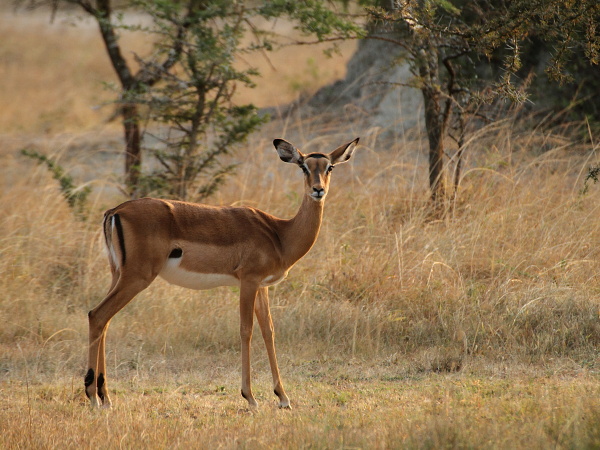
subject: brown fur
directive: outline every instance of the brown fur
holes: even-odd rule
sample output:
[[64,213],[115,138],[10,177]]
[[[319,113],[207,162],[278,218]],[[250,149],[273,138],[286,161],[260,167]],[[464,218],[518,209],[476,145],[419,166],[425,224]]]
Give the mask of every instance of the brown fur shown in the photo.
[[[216,207],[185,202],[147,198],[128,201],[105,213],[104,229],[107,246],[114,251],[115,258],[110,258],[113,277],[110,289],[105,299],[89,313],[89,357],[86,393],[93,405],[110,405],[105,379],[106,375],[105,352],[104,346],[107,328],[112,317],[155,279],[165,267],[174,249],[181,249],[181,260],[177,262],[177,271],[183,269],[184,273],[227,276],[240,282],[240,333],[242,344],[242,394],[252,407],[258,406],[251,392],[249,351],[253,325],[253,315],[256,314],[266,346],[272,372],[275,393],[280,398],[280,407],[289,408],[290,404],[280,379],[275,350],[273,327],[269,306],[267,286],[283,279],[291,267],[308,252],[316,240],[321,224],[324,200],[329,186],[331,166],[349,159],[359,139],[341,146],[328,155],[316,154],[304,155],[289,142],[277,139],[274,144],[282,160],[300,165],[305,173],[305,195],[297,215],[291,219],[280,219],[257,209],[246,207]],[[95,374],[103,374],[104,380],[91,379]],[[117,232],[112,231],[113,221]]]

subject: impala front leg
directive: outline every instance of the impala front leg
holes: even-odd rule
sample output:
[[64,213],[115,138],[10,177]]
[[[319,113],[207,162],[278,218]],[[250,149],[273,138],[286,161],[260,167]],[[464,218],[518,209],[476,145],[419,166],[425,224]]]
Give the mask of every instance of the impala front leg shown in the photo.
[[254,307],[258,289],[258,283],[242,281],[240,292],[240,328],[241,346],[242,368],[242,381],[241,394],[248,402],[250,407],[254,409],[259,407],[252,393],[251,386],[250,361],[250,347],[253,330],[253,325]]
[[255,310],[265,344],[269,360],[273,380],[274,392],[280,400],[279,405],[280,408],[291,409],[290,402],[285,392],[280,376],[275,349],[275,334],[269,305],[268,288],[264,287],[259,290],[257,299],[255,305]]

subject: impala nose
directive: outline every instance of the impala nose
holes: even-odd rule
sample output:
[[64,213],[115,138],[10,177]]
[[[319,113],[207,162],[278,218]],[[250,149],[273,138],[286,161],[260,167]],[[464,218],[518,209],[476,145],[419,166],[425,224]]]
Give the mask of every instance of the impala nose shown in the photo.
[[312,197],[319,199],[323,198],[325,195],[325,191],[323,188],[317,187],[313,187],[313,190]]

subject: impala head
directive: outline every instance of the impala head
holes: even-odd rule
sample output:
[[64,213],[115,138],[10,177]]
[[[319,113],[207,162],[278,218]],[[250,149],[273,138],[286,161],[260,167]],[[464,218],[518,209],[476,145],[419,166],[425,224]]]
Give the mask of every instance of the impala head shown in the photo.
[[344,163],[349,160],[353,153],[360,138],[356,139],[339,147],[328,154],[316,153],[303,154],[300,150],[287,141],[282,139],[275,139],[273,143],[282,161],[296,164],[303,170],[305,177],[305,192],[313,200],[318,202],[323,201],[327,194],[330,181],[330,175],[336,164]]

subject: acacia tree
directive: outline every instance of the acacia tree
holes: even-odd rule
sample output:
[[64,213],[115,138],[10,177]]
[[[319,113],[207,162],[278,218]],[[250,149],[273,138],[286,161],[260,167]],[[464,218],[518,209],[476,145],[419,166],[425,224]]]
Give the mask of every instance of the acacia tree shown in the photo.
[[[584,54],[589,64],[599,64],[600,36],[596,28],[600,20],[600,4],[595,0],[581,0],[577,2],[566,0],[397,0],[389,7],[368,7],[371,19],[389,28],[368,37],[395,43],[404,49],[404,59],[409,63],[415,77],[412,85],[421,90],[425,108],[425,123],[429,145],[429,182],[432,200],[437,203],[446,197],[444,178],[445,139],[453,119],[457,120],[460,135],[464,134],[465,116],[476,113],[483,104],[488,104],[499,98],[521,101],[526,97],[517,82],[521,67],[522,43],[533,37],[556,45],[545,70],[555,81],[564,82],[571,78],[566,68],[568,60],[577,50]],[[495,78],[485,78],[478,76],[477,68],[486,64],[496,67],[492,57],[501,60],[501,70],[495,72]],[[456,177],[460,168],[461,149],[459,144],[459,159]]]
[[[152,88],[144,87],[133,95],[132,103],[145,106],[145,116],[149,124],[156,124],[153,135],[160,144],[149,150],[160,164],[150,174],[143,174],[139,182],[139,189],[143,195],[152,194],[187,200],[200,201],[212,194],[232,169],[233,165],[221,165],[219,158],[241,142],[267,118],[258,116],[256,107],[250,104],[238,105],[233,102],[233,95],[238,84],[253,88],[252,76],[258,74],[251,68],[245,70],[235,69],[235,58],[244,48],[241,43],[247,11],[242,3],[224,2],[213,4],[185,14],[190,15],[191,24],[188,29],[187,38],[181,42],[181,58],[176,68],[170,69],[151,60],[139,60],[145,72],[157,74],[162,81]],[[183,8],[181,5],[143,0],[136,0],[152,17],[153,29],[148,31],[162,36],[158,48],[158,52],[169,52],[174,47],[172,30],[176,29]]]
[[[119,31],[126,27],[121,20],[121,16],[115,18],[113,0],[15,0],[19,3],[25,4],[30,8],[35,8],[43,6],[51,6],[54,15],[61,6],[76,6],[88,14],[97,22],[101,36],[112,66],[120,84],[120,92],[118,101],[119,111],[123,123],[125,146],[125,182],[130,195],[135,196],[139,181],[142,160],[141,147],[141,132],[139,108],[135,100],[136,95],[142,90],[153,86],[160,81],[163,74],[171,69],[179,62],[187,32],[192,23],[193,12],[196,7],[197,2],[191,1],[187,2],[185,11],[175,25],[174,34],[169,51],[162,53],[162,60],[156,61],[151,67],[160,67],[161,70],[147,70],[150,66],[145,64],[141,65],[139,70],[135,71],[125,57],[119,38]],[[125,2],[127,6],[131,6],[132,2]]]
[[[31,7],[50,5],[55,12],[61,6],[77,6],[96,20],[109,58],[120,83],[118,105],[124,129],[125,145],[125,182],[130,196],[138,196],[146,188],[174,183],[174,187],[166,189],[171,195],[186,196],[191,182],[202,170],[214,168],[218,156],[228,151],[236,143],[241,141],[261,123],[252,105],[235,105],[231,99],[237,83],[252,86],[251,78],[258,73],[252,70],[241,71],[234,68],[234,62],[240,53],[250,50],[268,51],[273,48],[273,34],[262,31],[254,19],[269,19],[286,16],[306,32],[321,37],[335,29],[345,36],[358,29],[357,25],[342,19],[336,10],[329,8],[344,2],[278,0],[250,1],[210,0],[13,0]],[[165,171],[142,177],[142,124],[144,119],[170,126],[172,138],[164,140],[165,150],[153,151]],[[124,29],[141,33],[154,40],[154,49],[149,55],[137,56],[138,69],[134,70],[124,54],[118,34]],[[153,20],[150,26],[126,25],[121,13],[126,7],[145,14]],[[223,167],[211,173],[208,182],[197,190],[200,197],[213,191],[229,168]],[[247,32],[255,37],[248,47],[241,46],[241,39]]]
[[[269,117],[257,115],[257,109],[253,104],[238,105],[233,102],[233,94],[238,86],[254,87],[253,79],[258,73],[254,68],[238,69],[235,63],[240,54],[251,54],[272,49],[277,36],[262,30],[251,20],[256,17],[271,18],[286,15],[307,32],[319,35],[323,30],[314,23],[314,14],[319,12],[324,27],[338,27],[345,22],[337,19],[333,10],[324,8],[322,2],[299,4],[285,1],[251,2],[211,1],[195,12],[188,29],[187,38],[181,45],[181,57],[175,71],[143,60],[148,72],[158,72],[162,81],[152,88],[136,94],[135,103],[148,106],[146,115],[150,120],[164,125],[168,130],[167,136],[157,136],[163,147],[150,151],[160,163],[158,169],[140,180],[141,191],[148,190],[179,198],[200,201],[213,193],[234,166],[221,164],[219,158],[230,151],[233,146],[243,140]],[[161,51],[168,51],[174,46],[168,42],[172,38],[181,5],[150,0],[135,0],[152,17],[153,31],[165,37],[160,42]],[[249,33],[254,39],[248,44],[242,44]]]
[[[491,112],[501,99],[521,104],[530,94],[530,71],[535,69],[527,60],[531,60],[532,49],[540,49],[539,43],[544,43],[546,49],[537,64],[544,65],[550,79],[563,85],[572,80],[580,81],[581,66],[594,67],[598,62],[599,40],[597,25],[600,21],[600,2],[593,0],[572,1],[567,0],[360,0],[367,14],[366,36],[358,34],[354,38],[364,38],[350,62],[346,80],[333,86],[347,94],[339,96],[324,88],[315,97],[316,103],[325,99],[330,103],[339,99],[339,104],[363,97],[367,108],[377,107],[385,97],[382,86],[415,88],[421,91],[429,150],[429,185],[434,205],[447,198],[446,174],[449,155],[448,136],[456,141],[457,151],[451,156],[455,163],[454,193],[459,181],[466,132],[471,118],[478,117],[485,121],[493,120]],[[406,64],[412,72],[412,78],[393,81],[386,77],[399,78],[392,67]],[[326,36],[327,41],[341,39],[334,34]],[[368,71],[371,82],[365,82],[364,74]],[[599,85],[587,82],[592,90]],[[369,67],[363,68],[365,60]]]

